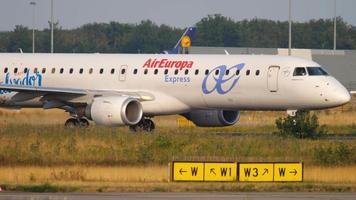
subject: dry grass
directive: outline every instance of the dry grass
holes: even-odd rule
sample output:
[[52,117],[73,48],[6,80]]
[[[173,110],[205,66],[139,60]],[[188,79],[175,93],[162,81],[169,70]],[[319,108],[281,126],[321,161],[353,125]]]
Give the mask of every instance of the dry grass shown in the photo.
[[328,167],[314,166],[308,167],[309,166],[305,167],[305,180],[307,181],[314,182],[335,183],[356,183],[356,166]]
[[69,115],[63,111],[58,109],[45,110],[41,109],[26,109],[16,110],[0,109],[0,125],[25,124],[40,125],[44,125],[63,124],[65,120],[69,117]]
[[356,166],[343,166],[333,167],[313,166],[306,166],[304,170],[306,171],[304,173],[305,181],[315,182],[328,183],[356,183]]
[[130,167],[92,167],[76,166],[54,167],[48,167],[18,166],[16,167],[0,167],[0,179],[2,183],[13,184],[45,183],[50,181],[52,184],[65,182],[70,183],[82,183],[99,182],[103,183],[112,182],[123,182],[127,183],[142,182],[148,183],[153,182],[168,182],[168,166]]
[[[1,183],[8,184],[38,184],[50,182],[52,184],[68,184],[72,186],[95,185],[114,185],[120,183],[125,183],[129,185],[133,185],[141,183],[167,183],[169,176],[168,166],[125,167],[95,167],[72,166],[68,167],[0,167],[0,177]],[[332,167],[306,166],[304,170],[304,182],[321,183],[344,184],[356,184],[356,166]]]

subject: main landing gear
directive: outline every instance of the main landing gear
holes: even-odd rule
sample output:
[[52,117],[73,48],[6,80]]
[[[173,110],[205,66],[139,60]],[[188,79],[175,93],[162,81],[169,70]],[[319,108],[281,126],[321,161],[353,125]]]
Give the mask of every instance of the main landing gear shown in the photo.
[[65,123],[65,127],[72,128],[78,127],[83,128],[87,128],[89,125],[89,121],[87,119],[83,118],[72,118],[68,119]]
[[[153,121],[151,119],[147,118],[143,118],[138,124],[130,126],[130,130],[134,132],[142,131],[147,132],[151,132],[155,129],[155,125]],[[86,128],[89,126],[89,122],[87,119],[83,118],[69,118],[65,123],[65,127],[70,128]]]
[[131,131],[135,132],[140,131],[151,132],[155,129],[155,125],[153,121],[150,119],[146,118],[142,118],[140,122],[138,124],[134,125],[133,125],[129,127]]

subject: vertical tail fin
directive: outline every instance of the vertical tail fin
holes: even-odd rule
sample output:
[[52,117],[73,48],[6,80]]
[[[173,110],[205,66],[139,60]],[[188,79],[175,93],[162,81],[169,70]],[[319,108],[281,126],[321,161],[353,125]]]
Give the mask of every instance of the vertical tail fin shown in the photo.
[[[181,52],[183,48],[182,45],[182,39],[184,44],[184,42],[189,42],[189,43],[193,41],[195,36],[196,31],[196,27],[188,27],[185,31],[182,36],[178,41],[176,45],[175,45],[171,51],[166,52],[164,53],[171,54],[177,54]],[[190,44],[189,45],[190,47]]]

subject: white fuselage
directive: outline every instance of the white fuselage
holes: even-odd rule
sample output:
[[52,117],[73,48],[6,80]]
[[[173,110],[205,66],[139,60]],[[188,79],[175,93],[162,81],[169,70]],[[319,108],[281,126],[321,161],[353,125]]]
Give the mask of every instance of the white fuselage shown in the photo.
[[[333,76],[293,76],[296,67],[320,67],[315,62],[297,58],[284,56],[250,55],[180,55],[116,54],[0,54],[0,82],[4,84],[21,85],[62,89],[79,89],[103,91],[118,91],[118,92],[147,94],[148,101],[142,101],[143,110],[145,115],[181,114],[196,109],[256,110],[285,110],[318,109],[328,108],[342,105],[350,100],[350,94]],[[0,95],[0,107],[43,107],[43,102],[39,94],[28,92],[20,98],[13,98],[18,93],[1,90]],[[79,101],[77,98],[72,101]],[[165,70],[169,71],[165,75]]]

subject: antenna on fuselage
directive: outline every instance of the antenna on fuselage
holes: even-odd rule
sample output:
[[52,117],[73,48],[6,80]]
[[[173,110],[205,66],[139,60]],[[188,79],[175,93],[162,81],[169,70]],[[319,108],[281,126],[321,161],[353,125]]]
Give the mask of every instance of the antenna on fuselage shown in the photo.
[[22,48],[20,48],[18,49],[21,54],[23,53],[23,52]]
[[230,55],[230,54],[225,48],[224,51],[226,55]]

